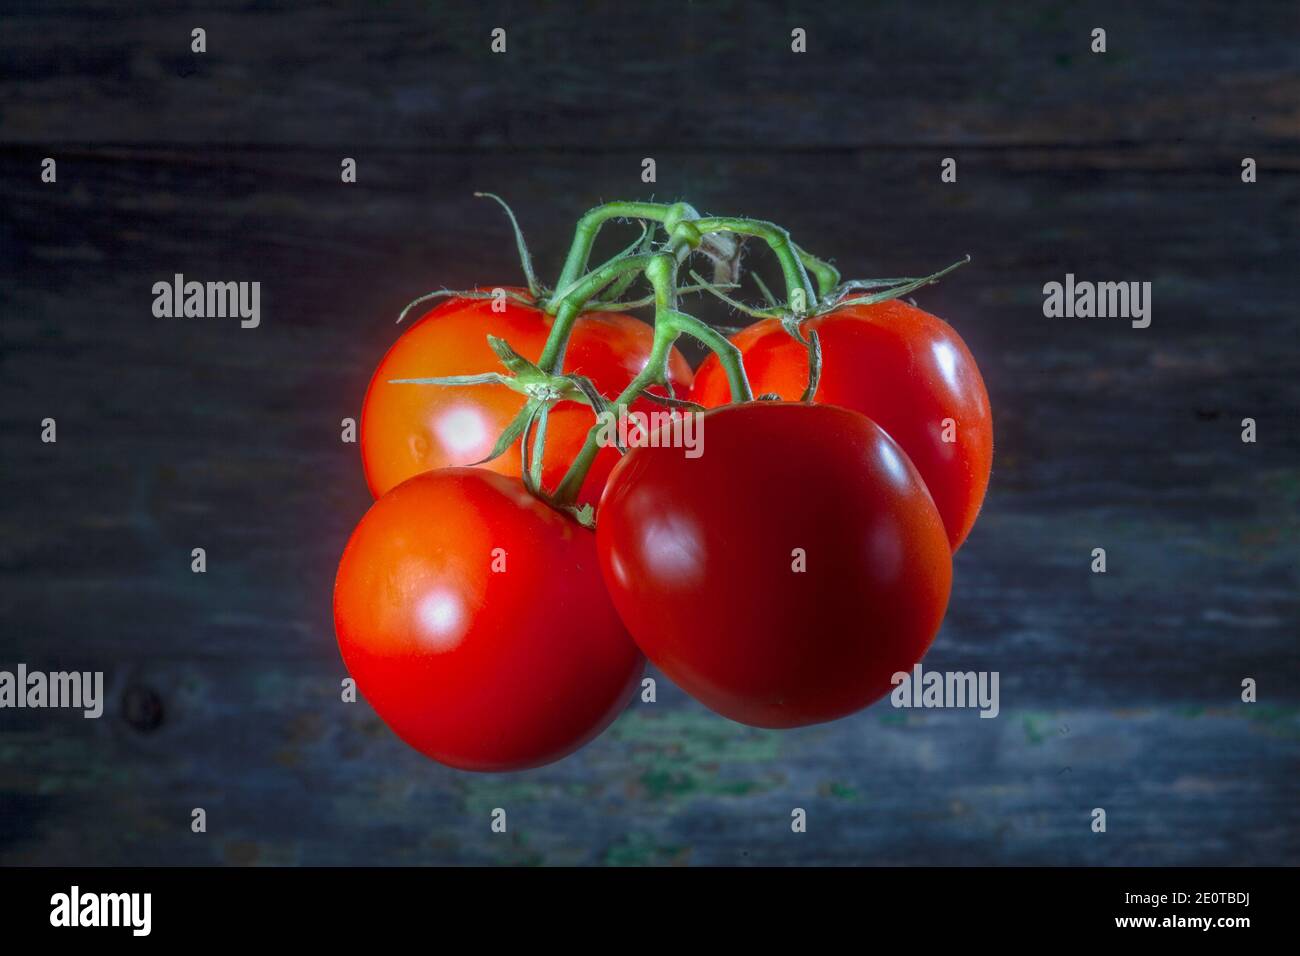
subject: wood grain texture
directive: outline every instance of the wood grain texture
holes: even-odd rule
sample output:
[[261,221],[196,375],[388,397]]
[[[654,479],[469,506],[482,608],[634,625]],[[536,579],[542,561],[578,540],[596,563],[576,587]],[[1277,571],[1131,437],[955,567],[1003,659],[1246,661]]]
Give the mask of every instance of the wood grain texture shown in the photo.
[[[580,150],[609,141],[660,145],[689,138],[702,145],[741,144],[811,149],[932,144],[989,145],[1031,144],[1292,142],[1300,99],[1294,44],[1300,13],[1286,0],[1245,4],[1158,2],[975,4],[960,2],[665,2],[648,9],[630,3],[234,3],[97,3],[19,2],[6,35],[0,96],[10,137],[25,142],[306,145],[467,149],[547,146]],[[1095,57],[1088,48],[1094,26],[1108,31],[1108,54]],[[507,30],[508,54],[491,54],[488,37],[495,26]],[[808,54],[791,55],[791,29],[807,30]],[[190,54],[190,30],[207,30],[208,53]]]
[[[591,5],[580,23],[554,8],[389,4],[204,8],[211,52],[197,64],[187,51],[192,15],[168,6],[27,5],[0,35],[0,183],[7,209],[0,223],[0,492],[0,667],[104,669],[111,701],[99,722],[60,712],[0,710],[0,863],[641,863],[1288,864],[1300,849],[1300,598],[1300,329],[1294,275],[1300,206],[1297,23],[1293,4],[1140,4],[1098,12],[1045,3],[1014,14],[956,4],[823,5],[806,27],[828,55],[788,56],[789,6],[682,5],[649,30],[612,6]],[[957,327],[979,360],[993,401],[997,445],[993,483],[980,522],[957,559],[952,606],[926,668],[999,670],[1002,714],[894,711],[887,703],[835,724],[784,733],[750,730],[712,716],[661,679],[658,704],[635,704],[605,736],[566,762],[526,774],[475,777],[434,766],[396,741],[365,704],[342,704],[329,601],[337,555],[368,502],[356,448],[338,441],[407,300],[432,288],[512,281],[519,272],[504,219],[474,189],[506,195],[552,279],[578,213],[604,198],[686,198],[705,210],[770,217],[851,275],[916,274],[971,252],[974,262],[916,298]],[[262,327],[218,319],[154,319],[150,286],[175,274],[262,283]],[[1043,318],[1041,286],[1064,277],[1153,282],[1153,326],[1135,331],[1124,320]],[[487,62],[485,33],[499,22],[512,31],[507,62]],[[1108,27],[1112,54],[1085,53],[1090,26]],[[341,156],[358,157],[359,184],[338,183]],[[511,834],[490,834],[488,812],[508,808]],[[659,183],[639,183],[641,156],[658,157]],[[959,183],[939,183],[939,160],[958,156]],[[45,155],[59,158],[58,185],[38,181]],[[790,808],[809,810],[808,834],[790,834]],[[189,573],[189,550],[207,548],[208,574]],[[1261,703],[1238,701],[1245,676],[1259,680]],[[1089,832],[1092,807],[1108,808],[1109,833]],[[1089,574],[1089,552],[1106,547],[1109,573]],[[1259,160],[1259,182],[1240,183],[1243,155]],[[208,809],[209,833],[189,832],[194,806]],[[43,417],[58,419],[58,444],[38,440]],[[1239,441],[1244,416],[1259,421],[1258,444]],[[725,325],[738,319],[702,302],[698,314]]]

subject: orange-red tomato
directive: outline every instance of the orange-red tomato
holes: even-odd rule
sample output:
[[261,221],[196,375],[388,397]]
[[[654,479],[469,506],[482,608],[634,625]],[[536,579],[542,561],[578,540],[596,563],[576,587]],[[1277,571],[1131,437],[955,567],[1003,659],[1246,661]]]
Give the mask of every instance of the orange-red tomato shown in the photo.
[[346,666],[366,699],[402,740],[439,762],[468,771],[507,771],[537,766],[562,758],[599,734],[626,706],[643,672],[644,660],[621,623],[601,582],[594,534],[526,492],[521,482],[480,469],[454,468],[423,473],[395,487],[374,503],[355,529],[339,565],[334,596],[335,631]]
[[[361,421],[361,449],[367,482],[375,498],[413,475],[436,468],[473,464],[488,455],[504,429],[524,405],[526,397],[502,385],[449,386],[393,384],[389,380],[467,375],[504,370],[487,342],[488,334],[504,339],[523,357],[538,361],[554,320],[540,309],[505,300],[503,311],[492,311],[493,301],[450,297],[404,332],[382,359],[367,390]],[[651,349],[653,330],[648,324],[624,313],[588,312],[577,319],[566,350],[564,370],[589,377],[602,394],[613,399],[644,366]],[[595,421],[592,409],[577,402],[561,402],[550,410],[542,484],[551,490],[559,483]],[[579,503],[596,503],[619,454],[614,448],[601,449],[579,495]],[[482,467],[500,474],[519,476],[521,467],[518,441],[513,448]],[[680,396],[691,386],[692,373],[684,358],[674,350],[669,365],[670,377]],[[633,408],[656,408],[643,398]]]
[[[993,448],[992,419],[987,392],[975,360],[960,337],[946,322],[899,299],[866,306],[852,304],[808,321],[804,327],[818,332],[823,352],[823,369],[814,402],[853,409],[870,417],[902,447],[923,478],[942,518],[954,553],[966,538],[978,515],[990,477]],[[738,332],[731,340],[740,348],[754,394],[777,393],[785,400],[798,400],[807,386],[808,366],[807,349],[789,336],[776,320],[762,320]],[[711,408],[728,403],[731,396],[727,380],[715,356],[710,355],[697,371],[692,400]]]

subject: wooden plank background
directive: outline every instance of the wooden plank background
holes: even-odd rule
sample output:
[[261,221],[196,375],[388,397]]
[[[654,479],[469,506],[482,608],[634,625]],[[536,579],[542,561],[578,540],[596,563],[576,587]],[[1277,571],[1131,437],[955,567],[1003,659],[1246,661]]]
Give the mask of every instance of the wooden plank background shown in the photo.
[[[1300,548],[1300,338],[1295,275],[1300,184],[1300,17],[1293,2],[977,5],[962,3],[579,4],[178,4],[18,3],[0,31],[0,301],[4,332],[0,350],[0,668],[104,669],[110,698],[101,721],[64,712],[0,710],[0,864],[607,863],[1287,864],[1300,848],[1297,552]],[[440,768],[402,746],[364,704],[342,705],[329,601],[337,555],[368,502],[356,447],[338,441],[407,300],[432,288],[512,281],[519,273],[503,218],[473,190],[496,190],[512,201],[548,277],[556,273],[575,217],[609,198],[687,199],[703,210],[773,218],[852,275],[917,274],[971,252],[975,261],[917,300],[957,326],[980,361],[993,402],[998,451],[983,518],[957,558],[952,606],[926,668],[999,670],[1003,713],[895,711],[886,704],[830,725],[785,732],[753,731],[709,714],[662,679],[658,704],[634,704],[605,736],[569,760],[531,773],[478,777]],[[263,322],[154,319],[150,287],[174,275],[262,282]],[[1064,277],[1153,282],[1153,324],[1043,318],[1041,286]],[[511,833],[490,834],[488,812],[507,807]],[[808,29],[809,54],[789,54],[791,27]],[[487,52],[493,26],[508,29],[509,54]],[[339,183],[341,157],[358,158],[359,183]],[[942,157],[959,159],[959,183],[939,183]],[[208,54],[189,53],[191,27],[208,29]],[[1092,27],[1108,29],[1109,53],[1087,51]],[[1241,679],[1258,679],[1260,703],[1239,702]],[[1090,574],[1089,552],[1106,547],[1110,572]],[[209,833],[190,833],[190,808],[208,810]],[[808,833],[790,833],[790,808],[808,809]],[[39,182],[42,157],[58,159],[58,184]],[[208,549],[208,574],[189,573],[194,546]],[[640,183],[641,157],[657,158],[658,183]],[[1258,160],[1259,182],[1240,182],[1241,157]],[[45,416],[58,419],[58,444],[38,441]],[[1089,832],[1094,806],[1108,809],[1108,833]],[[1244,416],[1258,420],[1259,442],[1239,441]],[[698,314],[726,325],[738,320],[703,302]]]

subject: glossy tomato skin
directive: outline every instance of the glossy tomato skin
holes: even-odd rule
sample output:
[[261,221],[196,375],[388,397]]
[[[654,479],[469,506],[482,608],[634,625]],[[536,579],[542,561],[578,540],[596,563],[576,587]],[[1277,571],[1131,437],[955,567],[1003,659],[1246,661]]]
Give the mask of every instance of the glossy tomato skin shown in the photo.
[[[451,297],[423,316],[400,336],[378,365],[366,393],[361,422],[361,448],[365,473],[372,495],[378,497],[410,476],[435,468],[472,464],[488,455],[502,431],[524,405],[524,396],[500,384],[450,387],[390,383],[394,379],[468,375],[504,370],[486,340],[489,334],[505,339],[523,356],[535,362],[540,356],[554,319],[541,310],[506,299],[503,312],[492,311],[493,301]],[[650,351],[654,331],[646,323],[622,313],[590,312],[578,317],[566,351],[565,371],[586,375],[605,396],[614,397],[642,369]],[[561,402],[549,415],[543,485],[552,490],[560,481],[595,421],[591,409],[576,402]],[[614,448],[601,450],[579,496],[580,503],[595,503],[619,454]],[[519,443],[482,468],[512,477],[520,474]],[[670,362],[670,376],[682,395],[690,387],[692,373],[684,358],[674,350]]]
[[442,764],[472,771],[520,770],[558,760],[597,736],[625,707],[642,674],[644,661],[607,599],[596,561],[594,535],[526,493],[520,481],[480,469],[454,468],[422,473],[389,491],[373,504],[353,533],[338,568],[334,599],[336,635],[347,669],[378,714],[406,743]]
[[[867,306],[847,306],[807,322],[804,328],[817,330],[823,351],[823,367],[815,402],[858,410],[879,424],[907,453],[926,482],[945,523],[952,551],[956,551],[968,536],[982,504],[991,472],[993,448],[992,419],[987,392],[974,358],[956,332],[944,321],[898,299]],[[737,333],[732,340],[739,347],[755,394],[776,393],[786,400],[798,400],[807,386],[807,350],[784,332],[776,320],[762,320]],[[730,401],[729,386],[715,356],[711,356],[698,368],[692,399],[710,408]],[[951,419],[955,425],[945,442],[945,419]]]
[[889,691],[894,672],[909,671],[929,647],[945,612],[951,581],[951,557],[943,524],[922,481],[902,450],[876,425],[858,413],[836,407],[762,402],[718,408],[703,417],[703,454],[691,460],[678,448],[637,448],[624,457],[611,476],[597,518],[597,540],[603,577],[622,619],[645,654],[686,691],[723,716],[755,726],[781,729],[831,720],[858,711]]

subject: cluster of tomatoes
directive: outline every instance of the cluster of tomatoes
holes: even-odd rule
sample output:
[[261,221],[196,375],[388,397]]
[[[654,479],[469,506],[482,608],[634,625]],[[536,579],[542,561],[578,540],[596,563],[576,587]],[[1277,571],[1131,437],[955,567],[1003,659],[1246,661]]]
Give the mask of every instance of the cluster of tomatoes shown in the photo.
[[[795,727],[849,715],[888,693],[894,673],[910,671],[931,644],[947,608],[954,553],[975,523],[990,475],[993,433],[987,395],[975,360],[951,326],[901,299],[844,304],[811,316],[799,328],[820,342],[820,374],[811,400],[801,400],[809,381],[809,347],[776,318],[764,318],[731,337],[757,399],[735,403],[721,361],[713,354],[695,370],[673,349],[662,382],[703,409],[701,451],[693,457],[670,445],[599,449],[576,500],[595,507],[595,532],[519,478],[527,433],[487,460],[528,397],[493,380],[448,387],[402,384],[413,377],[468,376],[497,366],[488,336],[508,341],[518,355],[536,363],[557,319],[514,289],[509,298],[449,297],[409,328],[383,357],[366,394],[360,433],[365,475],[376,500],[352,534],[339,566],[334,602],[337,637],[347,668],[368,701],[401,739],[442,764],[477,771],[523,770],[562,758],[604,731],[641,685],[645,656],[700,702],[730,719],[769,729]],[[648,363],[653,327],[623,312],[600,310],[578,315],[563,353],[563,371],[584,375],[601,395],[618,396]],[[591,404],[564,398],[549,407],[540,488],[557,486],[595,424]],[[651,407],[643,394],[630,407]]]

